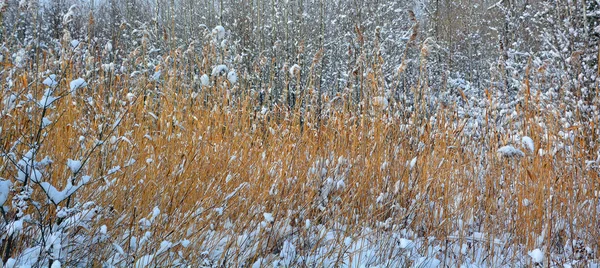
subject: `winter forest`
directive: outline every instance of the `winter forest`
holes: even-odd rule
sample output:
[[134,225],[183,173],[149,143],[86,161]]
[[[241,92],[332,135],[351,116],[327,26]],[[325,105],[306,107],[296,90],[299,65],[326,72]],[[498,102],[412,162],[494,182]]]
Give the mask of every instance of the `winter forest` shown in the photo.
[[600,261],[600,0],[61,0],[0,0],[0,267],[530,267],[599,267]]

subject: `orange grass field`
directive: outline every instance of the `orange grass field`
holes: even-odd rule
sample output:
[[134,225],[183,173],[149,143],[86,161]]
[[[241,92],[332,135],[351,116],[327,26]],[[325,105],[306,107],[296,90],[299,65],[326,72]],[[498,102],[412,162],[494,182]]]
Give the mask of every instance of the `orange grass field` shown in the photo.
[[[42,213],[29,205],[27,212],[38,217],[9,245],[3,242],[2,255],[14,258],[32,244],[36,226],[61,224],[55,212],[64,207],[82,208],[85,202],[94,202],[97,212],[87,227],[70,231],[72,241],[102,232],[105,240],[81,240],[62,265],[85,255],[89,265],[99,267],[115,254],[116,245],[125,257],[120,265],[127,266],[154,252],[153,266],[174,266],[175,257],[187,260],[190,266],[249,266],[260,258],[279,255],[285,241],[293,237],[297,256],[313,255],[325,239],[311,239],[314,226],[341,230],[342,234],[327,242],[335,249],[326,254],[345,251],[344,237],[359,238],[366,229],[383,237],[400,230],[410,230],[410,239],[427,238],[414,250],[425,252],[429,246],[439,246],[436,255],[443,261],[455,245],[467,244],[469,249],[453,257],[459,265],[479,248],[491,256],[500,253],[504,261],[484,260],[492,266],[509,265],[514,259],[538,247],[549,254],[576,240],[571,258],[584,265],[598,257],[600,234],[599,206],[600,182],[598,168],[593,163],[598,153],[598,119],[562,103],[561,99],[549,99],[524,81],[514,115],[498,126],[500,101],[495,88],[485,89],[484,120],[473,126],[459,110],[474,104],[464,97],[457,102],[427,102],[427,95],[439,89],[424,87],[410,89],[416,100],[412,108],[393,100],[383,105],[374,98],[380,90],[381,72],[368,71],[359,84],[365,98],[358,104],[348,94],[356,85],[349,84],[348,92],[320,96],[309,76],[294,108],[274,98],[259,104],[259,90],[269,91],[269,84],[257,90],[241,71],[239,83],[233,84],[223,77],[211,77],[212,86],[197,88],[191,83],[190,65],[207,74],[221,55],[208,45],[201,56],[172,51],[162,56],[166,59],[155,69],[162,72],[161,81],[101,71],[86,73],[85,64],[63,55],[40,54],[39,60],[13,72],[1,72],[2,81],[13,80],[11,89],[0,91],[0,104],[17,95],[15,108],[2,107],[0,143],[3,153],[12,150],[22,156],[39,137],[36,161],[48,156],[54,161],[43,171],[43,179],[62,190],[71,174],[67,159],[85,159],[81,173],[92,177],[91,182],[59,205],[49,203],[41,190],[30,197],[42,204]],[[44,70],[54,70],[60,79],[57,87],[61,97],[52,108],[43,111],[34,103],[44,95]],[[214,235],[237,235],[257,230],[254,250],[246,252],[236,239],[215,240]],[[0,177],[12,178],[18,173],[13,161],[6,156],[0,159]],[[497,153],[503,145],[512,145],[525,151],[524,157],[505,157]],[[89,85],[69,95],[69,81],[84,76]],[[174,244],[161,259],[156,252],[161,241],[188,241]],[[532,153],[520,144],[520,136],[531,136],[536,147]],[[143,237],[150,243],[132,247],[132,241]],[[543,79],[543,74],[531,69],[530,79]],[[40,131],[42,117],[47,117],[52,123]],[[224,248],[210,262],[211,248]],[[568,126],[561,119],[568,112],[572,112]],[[395,254],[384,246],[377,254]],[[16,215],[9,210],[3,217],[12,218]],[[341,258],[334,266],[348,263]],[[316,54],[313,65],[321,60]],[[4,68],[14,67],[5,61]],[[296,82],[290,73],[289,83]]]

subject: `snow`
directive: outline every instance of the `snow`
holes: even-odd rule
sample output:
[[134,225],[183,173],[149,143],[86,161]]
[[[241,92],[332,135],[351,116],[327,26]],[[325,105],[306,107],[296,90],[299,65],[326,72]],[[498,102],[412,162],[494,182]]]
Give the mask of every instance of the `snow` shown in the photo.
[[70,89],[72,94],[74,94],[75,91],[80,88],[87,86],[87,82],[82,78],[78,78],[70,82]]
[[410,250],[411,249],[415,246],[414,245],[413,241],[404,238],[400,238],[402,239],[399,239],[399,247],[402,249]]
[[67,159],[67,165],[72,173],[76,173],[80,170],[82,166],[82,162],[78,160]]
[[42,128],[45,128],[52,124],[52,121],[50,120],[46,117],[42,118]]
[[117,165],[117,166],[114,167],[110,169],[107,173],[109,175],[111,175],[117,172],[121,169],[121,167]]
[[163,241],[160,243],[160,247],[157,252],[156,255],[163,253],[171,249],[174,245],[172,242],[168,241]]
[[237,74],[235,70],[230,71],[227,75],[227,77],[228,81],[232,84],[235,84],[236,83],[238,78],[237,79]]
[[151,217],[151,221],[154,221],[155,218],[160,215],[160,209],[158,207],[154,207],[152,213]]
[[539,263],[541,264],[543,260],[544,256],[543,252],[539,249],[534,249],[534,250],[529,252],[528,255],[533,259],[531,260],[535,263]]
[[23,229],[23,219],[20,219],[12,222],[10,222],[3,228],[5,229],[4,234],[5,232],[6,236],[11,236],[14,234],[21,232]]
[[71,47],[75,49],[76,48],[80,45],[80,42],[77,40],[72,40],[70,44],[71,44]]
[[299,74],[301,70],[301,68],[298,64],[295,64],[290,68],[289,72],[291,77],[292,76],[296,76],[296,74]]
[[373,105],[377,107],[379,107],[384,110],[388,109],[389,103],[387,99],[387,98],[379,96],[373,98]]
[[40,185],[45,192],[48,197],[54,204],[58,204],[66,199],[72,195],[80,188],[89,182],[90,178],[89,176],[83,176],[79,183],[75,185],[72,185],[71,180],[67,180],[67,184],[64,190],[60,191],[51,184],[47,182],[41,182]]
[[532,153],[535,151],[535,147],[532,138],[528,137],[529,136],[524,136],[522,139],[523,144],[528,151]]
[[56,260],[52,263],[51,268],[61,268],[61,262],[58,260]]
[[8,265],[9,263],[7,262],[7,267],[34,267],[34,266],[38,261],[43,249],[39,246],[34,246],[36,247],[31,247],[24,250],[22,252],[14,261],[10,261],[12,265]]
[[421,257],[418,261],[415,267],[422,268],[435,268],[440,266],[441,261],[433,257]]
[[72,21],[74,16],[75,16],[74,12],[77,7],[77,5],[72,5],[69,9],[67,13],[63,15],[63,24],[65,24],[65,25],[71,22]]
[[270,223],[274,222],[274,218],[272,214],[273,213],[263,213],[264,218],[266,222]]
[[413,169],[416,164],[417,160],[417,157],[414,157],[410,162],[410,169]]
[[34,166],[36,162],[32,159],[35,151],[30,149],[23,157],[22,159],[17,162],[18,171],[16,179],[21,182],[24,182],[28,178],[34,182],[39,182],[42,178],[42,173],[39,169]]
[[11,181],[5,180],[1,178],[0,179],[0,206],[1,206],[8,200],[9,192],[10,194],[10,189],[12,185]]
[[200,79],[201,81],[202,86],[206,86],[205,87],[210,85],[210,83],[209,76],[207,74],[203,74]]
[[[52,38],[42,28],[38,39],[26,30],[22,42],[2,44],[0,61],[5,63],[2,117],[7,122],[0,131],[9,140],[2,140],[7,178],[0,178],[0,206],[9,217],[0,215],[0,242],[6,242],[6,234],[19,234],[17,246],[6,261],[6,267],[35,267],[88,266],[96,259],[90,247],[110,259],[101,266],[200,266],[199,262],[208,262],[205,267],[234,265],[330,267],[346,265],[350,267],[425,267],[448,266],[522,267],[532,263],[555,262],[558,267],[574,255],[571,240],[564,243],[566,250],[551,250],[553,237],[544,237],[545,230],[526,230],[537,250],[520,244],[519,234],[499,232],[492,227],[517,224],[505,216],[519,204],[534,210],[566,194],[548,186],[549,195],[527,193],[514,201],[510,192],[524,182],[517,178],[531,161],[514,164],[515,171],[495,166],[494,153],[506,158],[542,155],[567,174],[582,171],[573,190],[584,193],[574,211],[544,224],[553,231],[561,220],[567,237],[581,237],[591,257],[594,237],[585,229],[564,228],[586,211],[595,211],[597,193],[586,183],[600,166],[600,155],[587,143],[588,123],[597,121],[597,106],[570,107],[594,91],[588,86],[598,77],[576,69],[566,91],[557,83],[569,77],[570,61],[594,61],[595,53],[569,57],[579,45],[568,47],[570,37],[585,40],[581,30],[569,24],[561,32],[561,19],[549,20],[542,9],[534,22],[522,13],[523,25],[536,25],[538,47],[520,43],[507,44],[508,59],[486,70],[491,59],[483,45],[476,63],[457,50],[457,62],[446,71],[433,57],[426,57],[427,42],[423,43],[422,57],[412,52],[404,57],[402,47],[416,47],[408,43],[411,30],[405,15],[383,14],[380,26],[369,18],[356,24],[365,26],[366,44],[351,26],[356,19],[346,2],[339,2],[339,14],[331,13],[331,27],[324,28],[325,43],[293,34],[315,34],[311,31],[293,31],[290,41],[280,34],[256,39],[253,30],[231,33],[222,26],[165,37],[177,41],[168,45],[142,13],[136,21],[121,20],[120,42],[113,45],[103,30],[83,40],[86,16],[79,15],[90,8],[83,0],[80,8],[74,5],[56,18],[40,9],[39,26],[52,19],[64,20],[64,37]],[[314,118],[329,128],[366,125],[356,144],[365,143],[364,150],[319,137],[323,150],[310,150]],[[97,126],[99,132],[130,108],[133,113],[125,127],[115,123],[114,134],[99,155],[91,154],[90,163],[103,162],[96,168],[83,167],[81,156],[111,135],[93,138]],[[318,8],[286,10],[286,6],[275,8],[269,30],[296,25],[296,15],[310,23]],[[103,206],[111,206],[111,198],[140,189],[156,190],[151,200],[115,208],[81,204],[92,200]],[[253,112],[251,123],[223,130],[236,135],[229,140],[212,121],[200,117],[207,116],[215,110],[223,123],[239,112]],[[124,85],[107,91],[107,98],[86,96],[54,108],[67,91],[80,94],[89,81],[91,90],[96,85]],[[487,206],[463,213],[461,209],[489,192],[498,192],[498,215],[488,215]],[[480,34],[501,28],[494,22],[473,25],[472,35],[456,44],[481,41]],[[299,197],[308,206],[272,206],[287,193],[310,193]],[[533,70],[530,89],[536,101],[529,101],[520,88],[527,68]],[[182,105],[162,105],[162,101],[200,96],[205,100]],[[181,206],[154,208],[167,193],[182,202]],[[20,141],[19,120],[29,118],[34,129]],[[214,192],[214,198],[185,198],[186,190]],[[83,171],[103,176],[82,195],[75,192],[92,180]],[[406,12],[406,4],[389,0],[384,11]],[[32,49],[38,43],[47,56],[40,67]],[[72,133],[63,145],[53,132],[67,127]],[[446,41],[428,43],[434,54],[445,53]],[[182,58],[180,51],[190,40],[202,44]],[[239,28],[240,18],[227,14],[221,23]],[[295,151],[289,159],[278,157],[280,143]],[[34,150],[20,156],[30,148],[40,148],[61,164],[55,165]],[[552,44],[543,43],[555,32],[569,35]],[[35,1],[19,0],[23,11],[37,8]],[[422,192],[441,177],[439,193]],[[422,4],[414,11],[421,21],[429,22]],[[176,150],[159,146],[182,140],[189,139]],[[301,136],[288,123],[300,116]],[[434,170],[420,177],[412,173],[421,166]],[[178,79],[175,89],[168,83],[146,83],[148,79],[168,81]],[[163,227],[185,219],[184,230]],[[524,102],[532,117],[525,120],[519,115]],[[323,159],[309,170],[305,163],[323,154]],[[585,251],[576,259],[594,267]],[[185,168],[209,168],[208,172],[181,172]],[[243,207],[247,222],[236,219],[239,207]],[[41,141],[30,139],[41,124]],[[311,57],[324,46],[328,48],[323,57]],[[526,46],[550,51],[517,51]],[[224,106],[212,96],[227,96]],[[488,177],[499,178],[500,183],[484,183]],[[248,152],[236,142],[253,144]],[[542,27],[546,20],[551,21],[549,34]],[[202,75],[189,84],[186,79],[194,74]],[[119,153],[124,147],[131,147],[133,154]],[[356,194],[360,206],[347,201]],[[334,161],[340,152],[350,159]],[[156,168],[166,174],[154,180]],[[268,190],[272,196],[249,194]],[[589,170],[580,169],[584,156]],[[138,97],[149,103],[132,104]],[[436,90],[447,82],[450,90]],[[264,121],[271,135],[263,135]],[[405,73],[394,73],[397,63]],[[436,167],[457,170],[436,172]],[[215,84],[214,90],[197,90]],[[251,159],[262,151],[262,160]],[[9,6],[8,12],[17,11],[17,6]],[[199,148],[208,154],[193,154]],[[101,237],[110,242],[97,244]],[[535,4],[527,10],[537,12]],[[452,134],[451,144],[444,141]],[[379,217],[367,217],[373,211]],[[256,138],[273,142],[264,144]],[[455,161],[457,156],[469,161]],[[95,51],[104,44],[104,51]]]
[[213,76],[219,76],[223,75],[228,74],[229,70],[229,68],[225,65],[218,65],[214,67],[211,74]]
[[126,98],[129,102],[133,102],[134,101],[136,96],[134,96],[136,95],[132,93],[128,93],[126,94]]
[[152,76],[152,80],[157,81],[159,81],[162,73],[161,71],[156,71]]
[[525,154],[520,150],[515,148],[515,147],[509,145],[501,147],[498,151],[497,151],[499,155],[505,157],[509,158],[514,157],[523,157]]
[[135,262],[134,268],[140,268],[149,267],[154,257],[154,255],[145,255],[143,256]]
[[6,263],[4,267],[5,268],[14,268],[16,265],[16,260],[12,258],[9,258]]
[[283,246],[280,253],[280,258],[281,256],[284,265],[289,267],[292,263],[292,262],[296,257],[296,249],[294,245],[288,240],[284,241]]
[[58,83],[56,80],[56,75],[54,74],[52,74],[45,78],[42,83],[47,86],[50,87],[54,87],[59,84]]
[[38,103],[38,105],[42,108],[49,108],[58,98],[52,96],[53,91],[52,90],[48,88],[49,89],[46,89],[44,94]]
[[219,39],[223,39],[225,36],[225,30],[223,26],[219,25],[212,30],[212,33]]

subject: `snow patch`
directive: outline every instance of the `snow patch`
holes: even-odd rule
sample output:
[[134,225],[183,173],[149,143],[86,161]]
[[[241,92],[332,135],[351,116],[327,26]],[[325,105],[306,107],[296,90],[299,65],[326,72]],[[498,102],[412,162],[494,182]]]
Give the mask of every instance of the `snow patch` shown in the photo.
[[509,158],[514,157],[522,157],[526,155],[520,150],[512,146],[503,146],[497,151],[500,156]]

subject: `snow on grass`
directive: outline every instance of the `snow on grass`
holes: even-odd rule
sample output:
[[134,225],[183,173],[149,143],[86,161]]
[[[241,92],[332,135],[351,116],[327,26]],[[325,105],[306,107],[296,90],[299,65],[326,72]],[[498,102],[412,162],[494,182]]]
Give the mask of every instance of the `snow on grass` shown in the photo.
[[3,180],[5,179],[0,178],[0,206],[4,205],[4,204],[8,199],[8,198],[12,184],[12,182],[8,180]]
[[273,223],[274,222],[274,218],[272,214],[273,213],[263,213],[264,218],[266,222],[271,223]]
[[512,146],[509,145],[501,147],[498,151],[497,151],[500,156],[508,158],[517,157],[522,157],[526,155],[520,150]]
[[44,79],[42,83],[47,86],[50,87],[54,87],[58,85],[58,83],[56,79],[57,78],[55,74],[52,74],[48,76],[48,77]]
[[238,80],[236,71],[235,70],[231,70],[227,75],[227,78],[228,80],[231,84],[235,84],[237,81]]
[[149,267],[154,257],[154,255],[144,255],[137,260],[134,265],[135,268],[142,268]]
[[217,25],[212,31],[213,34],[219,39],[223,39],[225,36],[226,32],[224,27],[220,25]]
[[75,94],[76,90],[84,87],[87,86],[87,82],[82,78],[78,78],[70,82],[70,92],[73,94]]
[[49,88],[47,89],[46,89],[44,94],[40,100],[38,102],[39,107],[43,108],[47,108],[51,107],[54,102],[59,98],[52,96],[53,92],[54,91]]
[[41,182],[40,185],[44,190],[48,197],[54,204],[58,204],[67,199],[83,186],[89,182],[90,178],[89,176],[83,176],[79,183],[75,185],[71,184],[71,180],[67,180],[67,184],[63,190],[61,191],[57,189],[51,184],[47,182]]
[[76,173],[81,169],[82,165],[82,161],[69,159],[67,161],[67,165],[72,173]]
[[213,76],[220,76],[225,75],[229,73],[229,68],[225,65],[218,65],[214,67],[211,74]]
[[210,85],[210,80],[208,75],[207,74],[203,74],[200,79],[201,81],[202,86],[206,87]]
[[537,264],[541,264],[543,262],[544,254],[540,249],[535,249],[531,251],[528,254],[531,258],[533,262]]
[[533,139],[527,136],[524,136],[522,139],[523,144],[527,150],[531,153],[533,153],[535,150],[534,142]]

